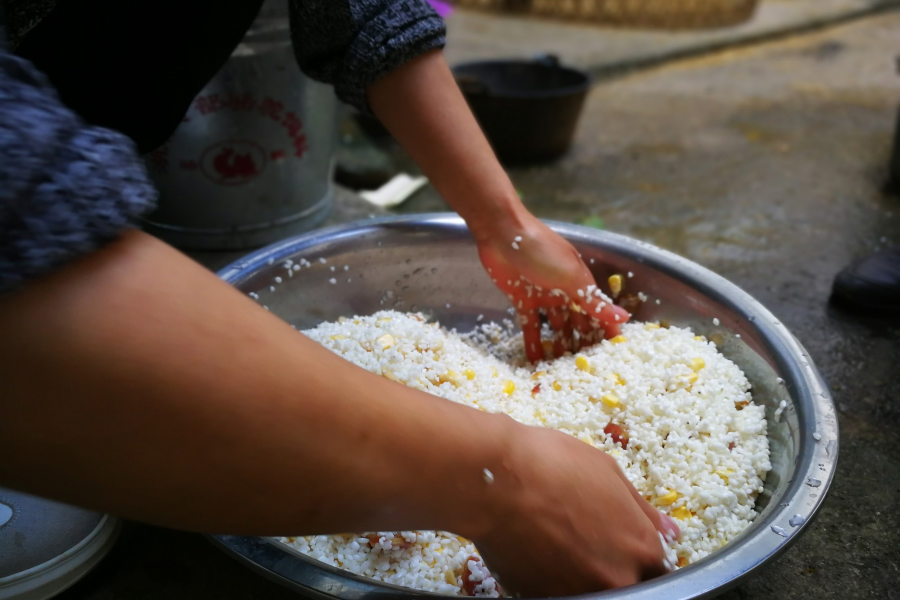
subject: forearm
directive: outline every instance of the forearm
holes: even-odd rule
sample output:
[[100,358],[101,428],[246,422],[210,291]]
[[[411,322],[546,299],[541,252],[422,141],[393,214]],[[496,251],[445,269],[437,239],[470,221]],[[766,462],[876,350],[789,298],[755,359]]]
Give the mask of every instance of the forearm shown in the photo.
[[481,470],[501,461],[509,422],[395,384],[353,366],[302,335],[172,249],[141,233],[130,233],[121,241],[0,301],[0,375],[4,389],[0,402],[0,454],[16,459],[0,461],[0,480],[4,484],[140,520],[186,529],[259,535],[420,528],[455,529],[462,534],[477,532],[486,490]]
[[511,182],[497,160],[489,144],[467,105],[440,51],[432,51],[402,66],[368,87],[368,99],[373,111],[418,164],[440,193],[466,221],[477,239],[485,238],[501,224],[509,224],[514,230],[525,211]]

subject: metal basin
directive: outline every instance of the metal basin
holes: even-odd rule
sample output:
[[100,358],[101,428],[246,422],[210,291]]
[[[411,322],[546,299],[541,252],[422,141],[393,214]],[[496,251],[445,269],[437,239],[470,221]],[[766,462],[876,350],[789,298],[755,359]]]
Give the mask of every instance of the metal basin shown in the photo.
[[[690,328],[716,342],[721,352],[741,367],[752,384],[755,401],[766,406],[772,467],[757,505],[760,515],[747,530],[720,551],[670,575],[621,590],[587,595],[582,598],[635,600],[709,598],[725,591],[786,550],[807,526],[820,507],[835,473],[838,449],[838,432],[835,411],[828,389],[803,347],[769,311],[733,284],[694,263],[653,246],[618,235],[566,224],[551,225],[578,248],[600,282],[613,273],[634,273],[627,283],[629,291],[642,291],[651,298],[635,314],[639,320],[662,320]],[[260,303],[301,330],[326,320],[388,308],[423,311],[447,326],[470,331],[481,313],[488,319],[507,318],[508,303],[480,266],[475,246],[462,221],[454,215],[430,215],[375,220],[333,228],[288,240],[254,253],[219,272],[222,278],[245,292],[258,292]],[[358,577],[312,560],[271,539],[215,535],[214,541],[247,565],[308,597],[352,599],[435,597]],[[286,278],[283,261],[307,259],[314,265]],[[788,406],[778,421],[773,414],[783,399]],[[277,275],[284,278],[274,293],[268,290]]]

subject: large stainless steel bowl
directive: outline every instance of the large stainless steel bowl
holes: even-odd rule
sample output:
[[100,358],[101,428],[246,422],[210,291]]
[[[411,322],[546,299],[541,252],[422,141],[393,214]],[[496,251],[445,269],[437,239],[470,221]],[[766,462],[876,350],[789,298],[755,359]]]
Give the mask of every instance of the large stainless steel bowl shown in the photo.
[[[723,354],[738,364],[751,382],[755,401],[766,406],[773,467],[757,505],[761,513],[747,530],[720,551],[670,575],[625,589],[583,596],[634,600],[708,598],[719,594],[783,552],[802,533],[823,502],[835,472],[838,449],[838,431],[834,406],[827,388],[804,348],[768,310],[734,285],[694,263],[653,246],[618,235],[570,225],[551,225],[578,248],[600,282],[613,273],[633,273],[626,286],[651,297],[635,316],[640,320],[659,319],[690,328],[714,340]],[[384,308],[425,311],[445,325],[469,331],[480,313],[487,319],[507,318],[508,303],[481,268],[475,246],[462,221],[454,215],[431,215],[380,219],[328,229],[288,240],[250,255],[219,272],[222,278],[243,291],[259,293],[259,302],[300,330],[342,316],[371,313]],[[317,562],[272,539],[216,535],[213,539],[243,562],[267,576],[310,597],[352,599],[435,597],[365,579]],[[283,263],[288,259],[298,262],[303,257],[314,265],[286,278]],[[781,400],[788,406],[779,420],[774,415]],[[281,284],[272,283],[276,276],[284,277]]]

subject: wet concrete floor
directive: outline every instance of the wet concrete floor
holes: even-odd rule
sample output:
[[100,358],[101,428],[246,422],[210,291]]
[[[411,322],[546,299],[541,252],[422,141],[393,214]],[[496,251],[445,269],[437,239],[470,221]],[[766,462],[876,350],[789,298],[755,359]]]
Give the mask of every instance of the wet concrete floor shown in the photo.
[[[656,69],[598,86],[589,97],[572,152],[556,164],[511,171],[528,207],[542,217],[566,221],[588,221],[671,249],[718,272],[748,291],[776,314],[804,344],[831,387],[839,410],[842,449],[834,487],[816,522],[785,555],[723,596],[726,600],[900,598],[900,323],[853,317],[830,308],[827,301],[833,275],[851,259],[900,240],[900,199],[882,195],[891,137],[900,102],[900,79],[895,72],[894,57],[900,50],[900,13],[890,13],[816,34]],[[95,573],[60,597],[66,600],[156,599],[283,600],[297,597],[240,566],[199,536],[130,523],[114,552]],[[428,189],[405,204],[400,212],[447,210],[445,203]],[[205,257],[211,266],[224,258]]]

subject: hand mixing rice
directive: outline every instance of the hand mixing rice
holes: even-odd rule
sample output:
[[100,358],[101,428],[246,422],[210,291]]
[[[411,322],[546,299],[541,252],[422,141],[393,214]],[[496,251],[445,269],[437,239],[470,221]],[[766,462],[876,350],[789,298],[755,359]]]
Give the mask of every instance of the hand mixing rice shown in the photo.
[[[716,551],[744,530],[755,516],[754,505],[770,466],[764,407],[753,405],[747,379],[736,365],[717,352],[715,345],[685,329],[633,322],[622,326],[622,335],[565,358],[523,366],[521,342],[511,328],[490,324],[465,337],[445,330],[417,315],[389,311],[323,324],[305,334],[355,364],[394,381],[483,411],[506,413],[522,423],[561,430],[613,456],[630,481],[649,502],[678,521],[682,538],[669,545],[681,567]],[[377,580],[436,593],[497,597],[498,590],[471,542],[446,532],[410,531],[281,539],[311,558]]]

